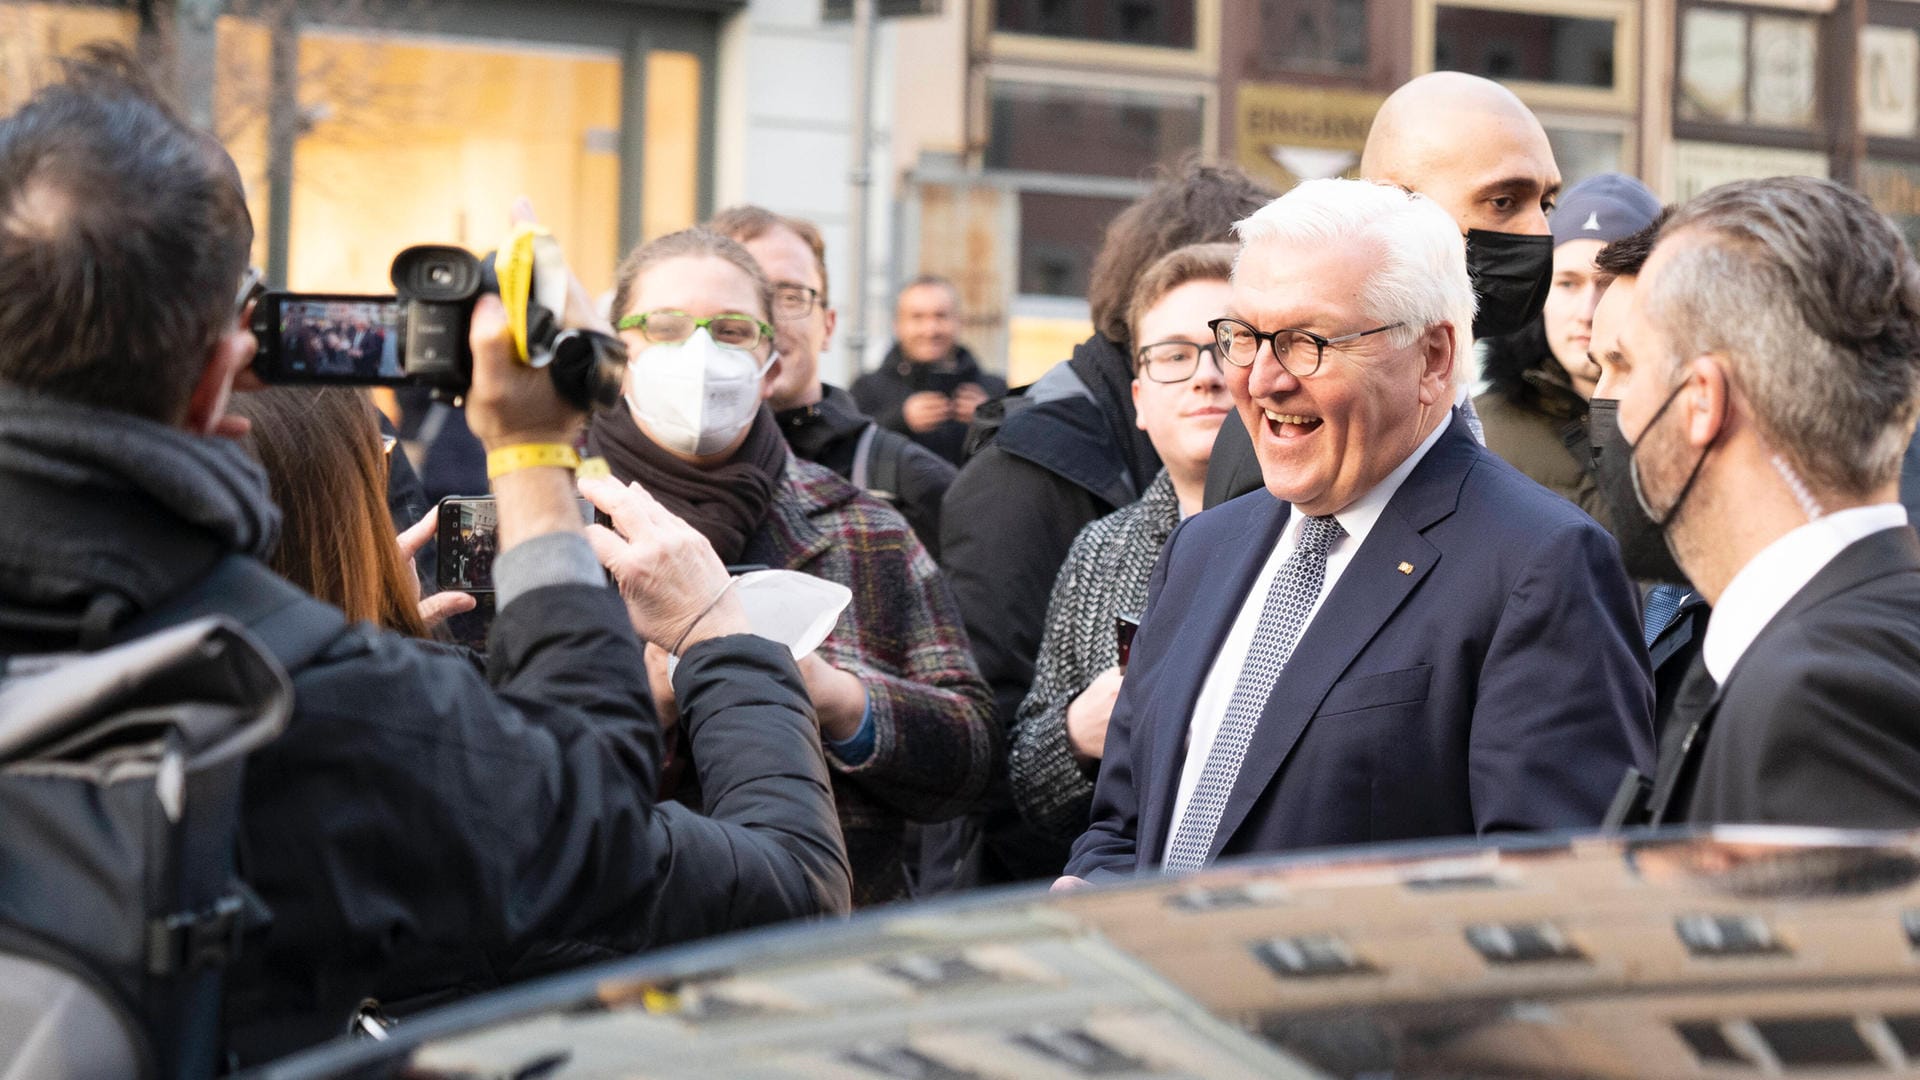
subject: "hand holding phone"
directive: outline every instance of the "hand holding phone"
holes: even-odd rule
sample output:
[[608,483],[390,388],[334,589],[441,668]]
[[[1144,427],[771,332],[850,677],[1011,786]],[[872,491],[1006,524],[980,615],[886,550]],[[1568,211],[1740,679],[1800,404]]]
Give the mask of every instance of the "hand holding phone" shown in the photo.
[[[436,582],[440,589],[472,593],[490,593],[494,592],[493,563],[498,554],[498,518],[496,502],[493,497],[471,497],[449,496],[440,502],[437,515]],[[578,499],[577,504],[586,523],[594,521],[594,508],[586,499]]]
[[1115,621],[1115,627],[1117,647],[1117,664],[1124,672],[1129,660],[1131,644],[1140,625],[1137,618],[1119,614]]

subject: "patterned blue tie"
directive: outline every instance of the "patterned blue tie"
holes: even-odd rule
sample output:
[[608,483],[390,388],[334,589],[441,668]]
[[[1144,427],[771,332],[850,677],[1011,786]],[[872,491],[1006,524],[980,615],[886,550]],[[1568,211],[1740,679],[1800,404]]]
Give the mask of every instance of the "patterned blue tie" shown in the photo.
[[1325,578],[1328,552],[1346,532],[1332,516],[1305,518],[1296,549],[1284,560],[1271,584],[1250,649],[1200,777],[1176,830],[1164,867],[1170,873],[1196,872],[1205,862],[1257,723],[1320,595]]
[[1669,584],[1658,584],[1649,591],[1645,606],[1643,631],[1645,647],[1650,648],[1660,635],[1670,624],[1680,608],[1691,595],[1691,589],[1685,586]]

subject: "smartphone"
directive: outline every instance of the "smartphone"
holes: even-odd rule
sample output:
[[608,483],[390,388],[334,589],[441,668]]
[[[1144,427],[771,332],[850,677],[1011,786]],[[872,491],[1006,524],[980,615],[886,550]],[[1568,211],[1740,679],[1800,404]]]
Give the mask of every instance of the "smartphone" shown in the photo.
[[1115,628],[1118,653],[1118,666],[1124,670],[1128,664],[1131,645],[1140,625],[1137,618],[1119,614],[1115,620]]
[[404,332],[400,302],[393,295],[316,294],[269,292],[259,295],[250,324],[258,345],[252,368],[268,384],[322,384],[364,386],[395,386],[409,383],[401,358]]
[[[498,524],[496,502],[493,497],[470,497],[448,496],[438,504],[436,559],[436,582],[439,589],[475,593],[494,592],[493,563],[497,553]],[[596,509],[589,501],[580,498],[577,502],[584,523],[594,522]]]

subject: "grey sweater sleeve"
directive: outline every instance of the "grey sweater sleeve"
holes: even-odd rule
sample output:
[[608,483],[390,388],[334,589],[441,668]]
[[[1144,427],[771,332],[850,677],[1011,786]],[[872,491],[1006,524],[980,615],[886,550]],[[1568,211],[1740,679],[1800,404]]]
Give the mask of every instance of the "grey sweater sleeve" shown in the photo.
[[1010,786],[1014,802],[1028,822],[1044,833],[1070,842],[1087,828],[1095,780],[1073,754],[1066,724],[1068,706],[1101,672],[1117,662],[1117,645],[1113,640],[1111,612],[1104,620],[1097,575],[1092,573],[1093,549],[1088,532],[1081,533],[1063,566],[1051,597],[1033,685],[1017,712],[1009,754]]

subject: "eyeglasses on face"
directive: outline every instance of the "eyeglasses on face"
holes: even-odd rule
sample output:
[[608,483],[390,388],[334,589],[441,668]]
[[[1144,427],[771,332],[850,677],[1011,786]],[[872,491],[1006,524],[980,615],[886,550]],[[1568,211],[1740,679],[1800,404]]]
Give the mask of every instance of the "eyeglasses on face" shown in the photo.
[[777,320],[791,320],[804,318],[811,314],[817,304],[824,304],[819,290],[799,284],[782,283],[774,285],[774,313]]
[[1196,344],[1188,341],[1170,340],[1141,346],[1136,353],[1137,370],[1149,381],[1166,384],[1177,384],[1191,379],[1198,372],[1200,357],[1203,352],[1212,354],[1216,366],[1220,364],[1221,348],[1215,343]]
[[1310,377],[1320,369],[1327,348],[1403,327],[1406,323],[1398,322],[1330,338],[1302,329],[1286,327],[1266,334],[1237,318],[1219,318],[1208,323],[1215,334],[1220,356],[1235,366],[1243,368],[1251,367],[1263,342],[1269,344],[1276,358],[1285,370],[1299,378]]
[[748,351],[754,350],[764,341],[772,338],[775,332],[771,326],[749,315],[738,313],[724,313],[706,318],[695,318],[684,311],[663,309],[625,316],[618,321],[617,328],[622,331],[637,329],[648,341],[658,344],[680,343],[688,339],[696,329],[706,328],[715,343],[725,347]]

